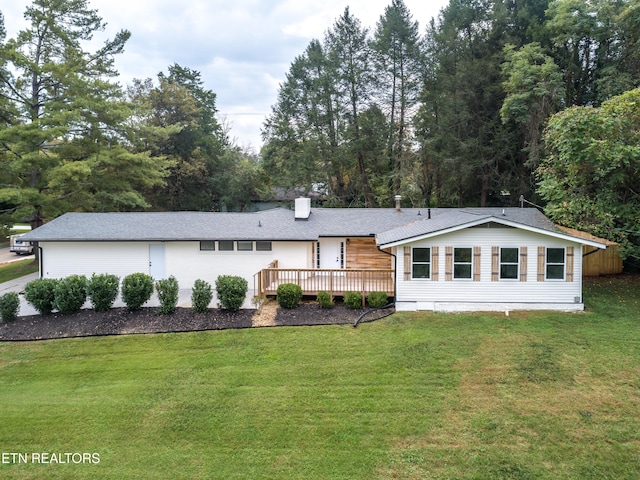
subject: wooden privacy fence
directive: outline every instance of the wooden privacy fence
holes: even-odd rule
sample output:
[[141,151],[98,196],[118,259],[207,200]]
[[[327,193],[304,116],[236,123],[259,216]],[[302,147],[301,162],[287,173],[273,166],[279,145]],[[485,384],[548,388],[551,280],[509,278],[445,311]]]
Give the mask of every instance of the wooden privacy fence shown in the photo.
[[388,296],[395,296],[394,270],[390,269],[290,269],[266,268],[257,273],[254,277],[255,289],[257,295],[276,295],[278,286],[287,283],[297,284],[301,287],[304,295],[316,295],[320,291],[325,291],[333,295],[341,296],[348,291],[361,292],[364,297],[372,292],[386,292]]
[[597,241],[607,245],[607,249],[600,249],[586,245],[583,247],[582,274],[585,277],[605,275],[619,274],[623,272],[623,262],[622,258],[618,252],[619,245],[615,242],[594,236],[588,233],[562,226],[558,228],[569,234],[578,237]]

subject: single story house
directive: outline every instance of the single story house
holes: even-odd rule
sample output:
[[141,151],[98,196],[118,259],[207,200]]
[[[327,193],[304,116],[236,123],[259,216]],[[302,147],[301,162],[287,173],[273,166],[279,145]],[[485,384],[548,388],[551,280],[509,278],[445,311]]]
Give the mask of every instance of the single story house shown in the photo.
[[250,295],[274,295],[279,284],[292,282],[301,285],[305,294],[314,295],[323,289],[339,297],[347,291],[385,291],[394,298],[398,310],[476,311],[481,310],[548,309],[574,311],[583,310],[581,260],[584,246],[606,248],[601,242],[576,237],[561,230],[535,208],[400,209],[346,209],[312,208],[308,198],[298,198],[294,210],[282,208],[249,213],[162,212],[154,213],[67,213],[25,235],[24,240],[38,242],[41,277],[60,278],[73,274],[112,273],[122,277],[133,272],[145,272],[157,279],[173,275],[183,288],[191,288],[196,279],[204,279],[213,285],[218,275],[240,275],[249,281]]

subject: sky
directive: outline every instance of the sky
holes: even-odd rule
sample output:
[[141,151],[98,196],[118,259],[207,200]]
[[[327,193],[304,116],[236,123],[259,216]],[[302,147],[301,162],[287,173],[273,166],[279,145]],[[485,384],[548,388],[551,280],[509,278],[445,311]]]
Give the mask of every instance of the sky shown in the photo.
[[[95,33],[96,49],[107,39],[112,39],[118,31],[125,29],[132,33],[124,52],[116,57],[116,67],[120,74],[118,81],[125,87],[134,78],[156,80],[159,72],[166,72],[169,66],[175,64],[200,72],[204,87],[217,95],[218,116],[229,128],[229,136],[236,144],[258,151],[262,143],[260,132],[263,123],[277,99],[278,89],[296,56],[302,54],[312,39],[321,39],[347,8],[371,32],[392,0],[88,0],[89,7],[97,10],[107,26],[104,32]],[[448,4],[448,0],[403,0],[424,35],[427,24]],[[13,38],[18,31],[26,27],[23,15],[31,0],[1,0],[0,10],[4,15],[8,38]]]

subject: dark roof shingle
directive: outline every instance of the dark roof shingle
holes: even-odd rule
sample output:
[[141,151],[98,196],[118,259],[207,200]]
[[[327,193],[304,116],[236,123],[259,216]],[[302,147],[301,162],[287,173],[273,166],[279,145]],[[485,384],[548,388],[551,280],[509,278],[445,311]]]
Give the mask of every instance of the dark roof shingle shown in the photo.
[[555,231],[555,225],[537,210],[528,208],[516,208],[502,209],[481,208],[457,209],[347,209],[314,208],[307,220],[295,220],[293,210],[277,208],[260,212],[248,213],[190,212],[98,213],[67,213],[25,235],[24,240],[29,241],[174,241],[221,240],[315,241],[320,237],[355,237],[378,236],[378,244],[386,244],[467,224],[483,219],[504,218],[512,222],[548,231]]

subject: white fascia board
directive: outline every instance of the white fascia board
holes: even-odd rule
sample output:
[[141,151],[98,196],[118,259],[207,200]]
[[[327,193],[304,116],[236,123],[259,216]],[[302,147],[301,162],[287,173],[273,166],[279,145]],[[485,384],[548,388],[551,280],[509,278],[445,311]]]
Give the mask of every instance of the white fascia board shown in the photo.
[[596,248],[604,249],[608,248],[606,244],[558,232],[554,232],[514,222],[498,217],[493,217],[492,221],[496,221],[496,223],[500,223],[524,230],[560,239],[579,244],[592,246]]
[[596,248],[607,249],[606,244],[569,235],[538,228],[516,222],[500,217],[491,216],[493,217],[484,217],[472,222],[469,222],[441,230],[384,244],[378,244],[379,248],[389,248],[401,246],[407,243],[419,241],[474,227],[486,223],[493,222],[498,223],[515,228],[569,241],[574,243],[592,246]]

